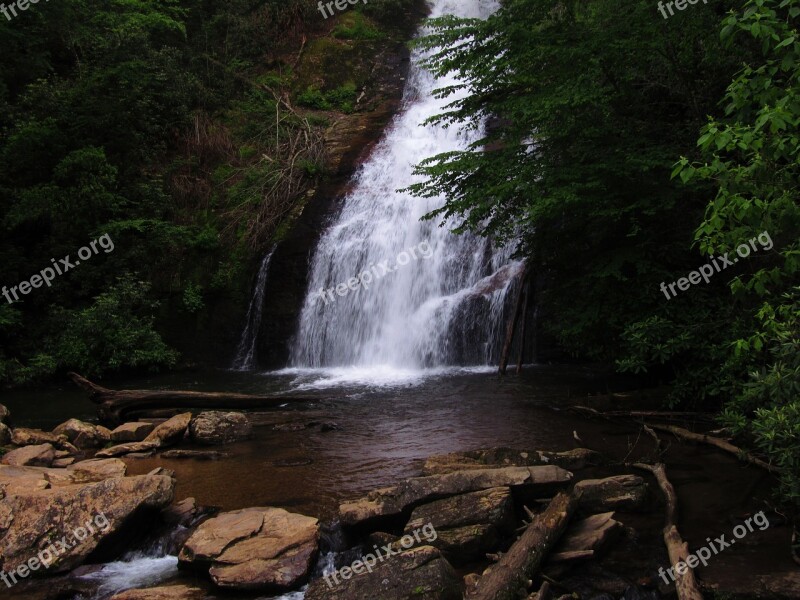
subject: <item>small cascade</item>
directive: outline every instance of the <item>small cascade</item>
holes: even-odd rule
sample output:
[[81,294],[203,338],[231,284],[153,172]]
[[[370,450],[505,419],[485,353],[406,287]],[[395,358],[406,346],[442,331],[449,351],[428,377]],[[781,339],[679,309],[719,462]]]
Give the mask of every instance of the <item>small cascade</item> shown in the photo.
[[270,264],[277,246],[273,246],[263,259],[260,266],[248,311],[244,328],[231,369],[237,371],[252,371],[256,365],[256,351],[259,331],[262,319],[263,307]]

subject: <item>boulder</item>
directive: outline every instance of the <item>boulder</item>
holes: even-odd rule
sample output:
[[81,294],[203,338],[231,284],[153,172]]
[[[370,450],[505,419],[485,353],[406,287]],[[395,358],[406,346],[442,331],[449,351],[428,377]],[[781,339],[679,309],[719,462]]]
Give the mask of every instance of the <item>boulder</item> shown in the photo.
[[59,435],[35,429],[23,428],[15,428],[12,434],[12,443],[18,446],[40,445],[49,443],[55,447],[63,447],[65,442],[69,441],[67,437],[63,435]]
[[551,452],[532,450],[523,450],[501,447],[432,456],[427,459],[423,467],[423,475],[430,475],[441,474],[470,469],[484,469],[488,467],[529,466],[555,465],[568,470],[579,470],[591,464],[598,464],[602,462],[602,458],[599,453],[585,448],[579,448],[563,452]]
[[571,473],[557,466],[534,466],[468,470],[438,475],[408,479],[396,486],[373,491],[367,497],[344,503],[339,508],[340,520],[345,525],[357,525],[376,518],[400,515],[404,511],[425,502],[465,493],[499,487],[523,487],[551,491],[551,487],[566,484],[572,477]]
[[45,444],[25,446],[11,451],[5,454],[0,461],[3,464],[13,466],[40,466],[47,467],[51,466],[55,458],[55,450],[51,444],[45,442]]
[[160,424],[145,438],[144,442],[157,442],[159,446],[165,446],[180,442],[183,438],[187,430],[192,417],[191,413],[187,412],[175,416]]
[[238,412],[207,411],[201,413],[190,422],[189,429],[191,438],[193,442],[204,445],[220,445],[248,439],[252,433],[252,425],[245,414]]
[[245,509],[221,514],[202,523],[187,541],[179,555],[180,562],[184,567],[208,568],[211,579],[217,586],[233,590],[286,590],[298,585],[307,578],[318,552],[319,528],[317,519],[288,512],[282,509],[267,507]]
[[108,441],[98,430],[96,426],[73,418],[58,426],[53,430],[53,434],[59,436],[64,435],[75,446],[80,449],[86,449],[102,447]]
[[575,486],[575,491],[581,491],[580,508],[588,512],[605,512],[611,510],[630,510],[640,508],[646,498],[647,486],[645,482],[641,477],[629,474],[599,479],[591,479],[578,482]]
[[120,459],[94,459],[82,461],[67,467],[67,469],[75,483],[85,483],[102,481],[106,479],[124,477],[127,471],[127,465]]
[[0,446],[4,446],[10,444],[12,440],[12,432],[10,428],[4,423],[0,422]]
[[10,420],[11,414],[9,409],[5,405],[0,404],[0,423],[7,424]]
[[412,513],[410,520],[405,528],[405,533],[420,532],[428,544],[441,550],[449,560],[455,564],[462,564],[483,558],[486,553],[493,550],[504,535],[514,531],[514,504],[510,489],[505,487],[468,493],[437,501],[417,507]]
[[54,468],[65,468],[75,463],[76,459],[73,457],[65,457],[63,458],[57,458],[53,461],[51,466]]
[[[306,600],[462,600],[462,582],[449,563],[443,558],[438,550],[430,546],[421,546],[393,556],[382,555],[382,561],[372,555],[378,565],[368,568],[361,560],[355,563],[323,578],[317,579],[310,584],[305,595]],[[368,554],[368,563],[373,563]]]
[[[3,549],[3,569],[7,572],[16,569],[41,552],[48,551],[52,557],[48,572],[53,574],[71,570],[83,563],[103,540],[120,532],[133,514],[141,515],[146,510],[156,511],[171,503],[175,482],[171,478],[158,476],[139,476],[111,479],[96,483],[69,485],[8,495],[0,503],[0,545]],[[54,544],[63,539],[63,544]]]
[[185,585],[173,585],[144,589],[128,590],[112,596],[110,600],[205,600],[210,597],[203,590]]
[[155,430],[155,424],[144,422],[129,422],[121,425],[110,432],[111,441],[115,443],[135,442],[144,441],[147,436]]
[[188,526],[198,516],[198,507],[195,498],[191,497],[183,500],[166,508],[162,512],[162,517],[166,524]]
[[140,442],[133,442],[116,445],[100,451],[95,454],[95,458],[108,458],[132,454],[133,453],[145,453],[150,452],[152,455],[152,451],[159,447],[159,443],[156,441],[144,441]]

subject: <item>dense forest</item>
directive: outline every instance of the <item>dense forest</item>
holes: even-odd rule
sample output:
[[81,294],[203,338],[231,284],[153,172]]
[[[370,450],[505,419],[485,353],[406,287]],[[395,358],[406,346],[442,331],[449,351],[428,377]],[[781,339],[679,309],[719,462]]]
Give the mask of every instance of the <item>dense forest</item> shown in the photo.
[[[534,278],[541,323],[569,355],[672,385],[671,407],[714,409],[739,438],[784,469],[783,492],[788,501],[800,501],[800,93],[800,0],[725,0],[694,4],[663,19],[655,3],[608,0],[506,0],[489,20],[436,19],[420,45],[432,50],[426,66],[436,74],[458,73],[467,82],[437,123],[491,124],[471,150],[434,157],[418,167],[427,180],[410,188],[420,196],[444,195],[448,202],[429,218],[445,220],[446,226],[516,245]],[[168,342],[175,322],[201,330],[221,303],[244,310],[254,260],[286,231],[315,181],[325,177],[323,135],[329,111],[358,111],[356,83],[335,77],[321,88],[294,68],[309,39],[324,40],[314,51],[333,52],[337,39],[363,43],[367,51],[395,32],[393,13],[409,3],[371,0],[330,21],[321,20],[316,3],[304,0],[106,0],[72,0],[33,5],[13,19],[0,19],[0,228],[0,283],[11,289],[97,240],[113,241],[46,285],[0,304],[0,382],[5,385],[39,385],[73,369],[91,375],[175,367],[184,349]]]

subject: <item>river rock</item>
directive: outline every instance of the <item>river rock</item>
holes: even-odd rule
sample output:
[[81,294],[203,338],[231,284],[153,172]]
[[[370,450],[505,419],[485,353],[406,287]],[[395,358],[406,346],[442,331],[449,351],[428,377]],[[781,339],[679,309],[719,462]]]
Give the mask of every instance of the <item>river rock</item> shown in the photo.
[[69,466],[67,469],[71,476],[74,483],[85,483],[102,481],[106,479],[124,477],[127,471],[127,465],[121,460],[112,458],[110,459],[95,459],[85,460]]
[[96,426],[73,418],[58,426],[52,431],[57,436],[64,435],[75,446],[80,449],[88,449],[101,447],[109,441],[109,437],[99,432]]
[[151,453],[147,456],[152,455],[152,451],[161,446],[157,440],[152,441],[132,442],[112,446],[96,453],[94,457],[101,458],[108,458],[139,453]]
[[585,448],[579,448],[564,452],[551,452],[532,450],[523,450],[501,447],[431,456],[427,459],[423,467],[423,475],[430,475],[441,474],[470,469],[483,469],[490,467],[555,465],[568,470],[579,470],[584,468],[589,464],[598,464],[602,462],[602,458],[599,453]]
[[63,447],[64,443],[69,441],[67,437],[63,435],[59,435],[35,429],[23,428],[17,428],[13,430],[12,437],[13,444],[20,446],[50,444],[56,447]]
[[340,521],[346,525],[357,525],[376,518],[395,516],[412,507],[425,502],[465,493],[499,487],[521,487],[549,489],[556,485],[567,484],[573,474],[555,465],[528,467],[510,467],[494,469],[467,470],[444,474],[409,479],[396,486],[373,491],[367,497],[344,503],[339,507]]
[[51,444],[45,443],[46,444],[24,446],[6,453],[0,462],[7,465],[14,466],[38,466],[47,467],[51,466],[55,458],[55,450]]
[[575,492],[581,491],[580,507],[587,512],[605,512],[611,510],[629,510],[641,507],[646,497],[647,486],[643,478],[631,474],[627,474],[600,479],[591,479],[578,482],[575,486]]
[[0,423],[8,424],[10,420],[11,412],[5,405],[0,404]]
[[165,586],[146,589],[128,590],[112,596],[110,600],[204,600],[210,597],[203,590],[185,585],[175,585],[171,586]]
[[185,566],[208,568],[212,581],[219,587],[235,590],[285,590],[296,586],[306,579],[318,553],[319,528],[317,519],[289,512],[279,508],[266,507],[246,509],[224,513],[201,524],[185,544],[179,555],[180,562]]
[[10,428],[4,423],[0,422],[0,446],[4,446],[10,444],[12,440],[12,432]]
[[190,422],[189,429],[192,442],[205,445],[220,445],[235,442],[249,438],[252,433],[252,425],[245,414],[238,412],[207,411],[201,413]]
[[[306,600],[462,600],[462,582],[446,559],[442,557],[438,549],[428,546],[421,546],[393,556],[388,556],[369,571],[364,564],[353,563],[354,569],[347,567],[328,577],[315,580],[310,584],[305,596]],[[346,580],[344,574],[349,576]]]
[[65,468],[75,463],[76,459],[73,457],[65,457],[63,458],[57,458],[53,461],[51,466],[54,468]]
[[116,443],[135,442],[144,441],[151,432],[155,429],[155,424],[144,422],[129,422],[121,425],[115,429],[110,433],[111,441]]
[[[416,531],[430,545],[440,549],[452,563],[461,564],[482,558],[488,552],[494,549],[503,535],[512,532],[514,528],[514,504],[510,489],[505,487],[468,493],[422,505],[414,509],[405,530],[406,535]],[[431,526],[435,533],[430,532]]]
[[[139,476],[111,479],[100,482],[82,485],[71,485],[9,495],[0,502],[0,546],[3,550],[3,569],[9,573],[43,550],[50,549],[53,559],[47,573],[65,572],[79,566],[95,549],[101,541],[123,529],[131,516],[149,510],[156,511],[171,503],[175,482],[170,477]],[[49,547],[62,539],[65,544]],[[77,535],[80,527],[87,535]],[[88,524],[92,524],[93,532],[89,530]]]
[[180,442],[183,438],[187,430],[192,417],[192,413],[186,412],[175,416],[160,424],[145,438],[144,442],[157,442],[159,446],[165,446]]

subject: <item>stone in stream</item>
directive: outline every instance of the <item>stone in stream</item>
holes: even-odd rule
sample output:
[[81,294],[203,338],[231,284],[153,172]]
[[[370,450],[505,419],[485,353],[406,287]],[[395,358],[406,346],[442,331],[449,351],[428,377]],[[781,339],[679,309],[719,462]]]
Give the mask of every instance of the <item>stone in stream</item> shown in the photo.
[[0,404],[0,423],[8,424],[10,420],[11,412],[5,405]]
[[572,478],[572,473],[559,467],[551,466],[517,467],[467,470],[439,475],[407,479],[396,486],[373,491],[367,497],[341,504],[339,509],[340,519],[343,524],[351,526],[361,524],[375,518],[396,516],[408,509],[425,502],[465,493],[499,487],[522,487],[546,489],[565,484]]
[[145,439],[144,442],[157,442],[159,446],[165,446],[180,442],[183,438],[188,428],[192,418],[192,414],[189,412],[174,416],[156,427]]
[[602,456],[597,452],[583,448],[579,448],[563,452],[551,452],[532,450],[524,450],[501,447],[431,456],[427,459],[423,467],[423,475],[430,475],[441,474],[470,469],[483,469],[493,467],[528,466],[555,465],[568,470],[580,470],[589,465],[602,463]]
[[12,439],[12,432],[10,428],[4,423],[0,422],[0,446],[4,446],[10,444]]
[[203,445],[222,445],[248,439],[252,434],[252,425],[246,415],[240,412],[205,411],[201,413],[190,422],[189,429],[192,442]]
[[172,586],[164,586],[146,589],[141,589],[129,590],[113,595],[110,600],[204,600],[210,597],[203,590],[185,585],[174,585]]
[[26,563],[41,552],[49,551],[40,559],[49,562],[48,573],[53,574],[70,570],[82,564],[103,540],[120,532],[135,514],[140,517],[151,511],[155,512],[171,503],[175,483],[172,478],[160,476],[139,476],[109,479],[96,483],[58,486],[48,489],[27,491],[21,490],[0,500],[0,545],[3,555],[3,570],[8,573]]
[[242,591],[257,590],[285,590],[297,586],[307,578],[318,553],[319,528],[317,519],[289,512],[279,508],[266,507],[245,509],[221,514],[202,523],[186,542],[179,555],[180,564],[185,567],[207,569],[214,584],[223,588]]
[[101,481],[110,478],[124,477],[127,471],[127,467],[125,463],[118,459],[110,458],[112,459],[93,459],[82,461],[66,467],[75,483],[81,483]]
[[120,444],[107,448],[96,453],[94,457],[101,458],[108,458],[139,453],[144,453],[151,452],[161,446],[157,441],[143,441],[141,442],[133,442]]
[[[462,582],[449,563],[441,555],[438,549],[428,546],[421,546],[396,555],[386,556],[381,561],[376,557],[376,566],[368,566],[362,561],[357,561],[352,567],[345,567],[325,578],[317,579],[310,584],[305,595],[306,600],[462,600]],[[367,561],[372,562],[368,554]]]
[[504,535],[514,531],[514,505],[510,489],[506,487],[501,487],[464,494],[422,505],[414,509],[410,519],[405,528],[405,533],[409,534],[415,531],[426,532],[425,527],[433,527],[436,534],[436,540],[430,540],[431,535],[426,538],[427,543],[441,550],[449,560],[455,564],[461,564],[480,559],[488,552],[495,550],[498,543]]
[[128,422],[119,426],[111,432],[111,441],[116,443],[135,442],[143,441],[155,428],[155,424],[144,422]]
[[646,497],[647,485],[643,479],[636,475],[626,474],[600,479],[583,480],[575,484],[575,492],[581,491],[580,506],[583,510],[590,512],[605,512],[611,510],[628,510],[640,508]]
[[105,428],[101,429],[94,425],[72,418],[58,426],[53,430],[53,434],[59,436],[64,435],[75,446],[79,449],[88,449],[101,447],[110,441],[110,437]]
[[67,437],[63,435],[58,435],[40,430],[25,428],[15,428],[12,433],[12,443],[18,446],[40,445],[48,443],[56,447],[63,448],[69,441]]
[[51,444],[45,443],[46,444],[24,446],[6,453],[2,458],[1,463],[6,465],[22,467],[23,466],[31,466],[50,467],[55,459],[55,450]]

